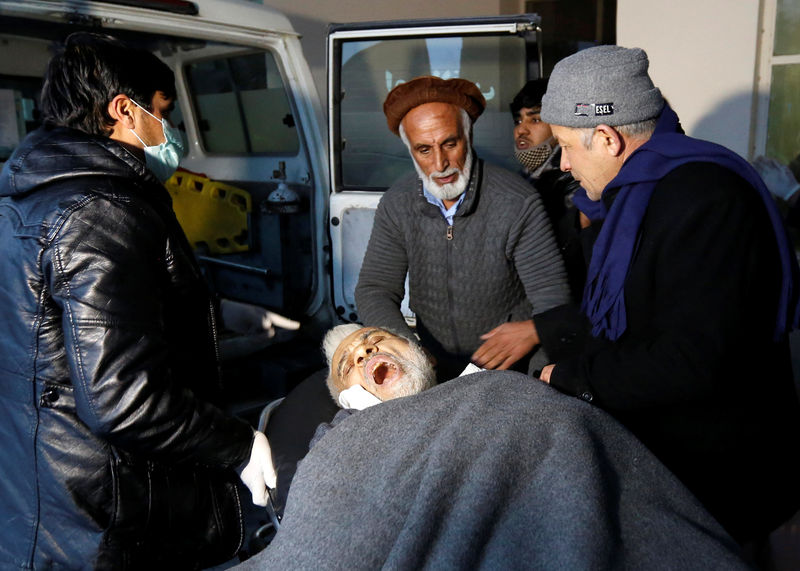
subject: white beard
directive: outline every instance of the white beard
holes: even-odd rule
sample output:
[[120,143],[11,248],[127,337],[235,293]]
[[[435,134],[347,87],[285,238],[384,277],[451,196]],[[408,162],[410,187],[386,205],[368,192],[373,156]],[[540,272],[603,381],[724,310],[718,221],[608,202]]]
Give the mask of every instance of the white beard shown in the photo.
[[[466,189],[468,184],[472,165],[472,153],[470,149],[467,155],[463,168],[459,170],[454,166],[442,172],[433,172],[428,177],[414,159],[412,160],[419,177],[422,179],[424,187],[434,196],[440,200],[451,200],[456,198],[462,194]],[[455,173],[460,174],[454,182],[442,185],[435,182],[434,178],[441,178],[449,176]]]
[[[435,374],[432,363],[421,347],[414,343],[409,343],[408,350],[402,355],[391,355],[404,376],[397,380],[389,393],[384,395],[386,400],[415,395],[436,385]],[[356,384],[338,393],[338,403],[340,407],[361,410],[382,402],[383,401],[360,384]],[[366,362],[364,367],[366,371]]]
[[408,352],[401,357],[395,356],[405,374],[402,382],[395,386],[390,398],[396,398],[414,395],[419,393],[435,385],[435,372],[432,364],[429,358],[419,346],[414,343],[410,343]]

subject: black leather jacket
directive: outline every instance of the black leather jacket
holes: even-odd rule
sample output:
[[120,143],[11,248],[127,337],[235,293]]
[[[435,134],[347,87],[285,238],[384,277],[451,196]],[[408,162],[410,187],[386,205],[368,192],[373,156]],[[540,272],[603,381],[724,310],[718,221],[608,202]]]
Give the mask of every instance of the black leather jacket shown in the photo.
[[210,299],[190,249],[172,211],[169,195],[137,158],[112,140],[61,128],[42,128],[27,137],[0,174],[0,328],[0,440],[0,567],[128,568],[149,565],[191,568],[231,558],[242,544],[241,510],[233,468],[248,459],[253,429],[204,401],[219,385],[216,343]]

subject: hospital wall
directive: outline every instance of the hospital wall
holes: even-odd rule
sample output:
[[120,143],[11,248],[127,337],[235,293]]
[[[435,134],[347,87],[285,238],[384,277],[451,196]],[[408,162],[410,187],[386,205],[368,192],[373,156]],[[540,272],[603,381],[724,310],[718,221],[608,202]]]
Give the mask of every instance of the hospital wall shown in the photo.
[[726,145],[744,157],[756,150],[756,134],[759,120],[757,95],[760,30],[759,19],[763,3],[756,0],[672,0],[668,2],[651,0],[617,0],[617,44],[629,47],[642,47],[649,54],[651,75],[678,114],[687,134]]

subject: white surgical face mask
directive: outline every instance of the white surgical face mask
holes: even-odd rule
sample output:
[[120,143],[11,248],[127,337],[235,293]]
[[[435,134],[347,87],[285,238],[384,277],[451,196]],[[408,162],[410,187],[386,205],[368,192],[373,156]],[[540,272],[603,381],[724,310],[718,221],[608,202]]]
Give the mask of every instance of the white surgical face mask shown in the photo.
[[380,399],[365,389],[359,384],[355,385],[342,391],[339,395],[338,399],[340,407],[347,409],[354,409],[361,410],[382,403]]
[[159,119],[131,98],[131,101],[153,118],[161,123],[165,141],[158,145],[148,146],[135,131],[131,130],[144,147],[146,165],[159,181],[164,182],[174,174],[184,153],[184,146],[179,131],[168,123],[166,119]]

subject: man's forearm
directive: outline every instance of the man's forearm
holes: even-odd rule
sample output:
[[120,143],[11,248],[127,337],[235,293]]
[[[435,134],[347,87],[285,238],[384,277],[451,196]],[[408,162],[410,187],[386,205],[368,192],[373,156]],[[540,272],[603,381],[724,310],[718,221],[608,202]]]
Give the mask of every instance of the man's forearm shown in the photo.
[[366,326],[373,326],[385,328],[407,337],[414,334],[406,322],[400,308],[400,303],[394,300],[391,292],[374,288],[363,288],[359,287],[356,292],[356,302],[360,320]]
[[566,271],[563,260],[548,220],[540,201],[536,200],[529,205],[529,210],[521,219],[519,237],[516,241],[512,255],[517,273],[528,297],[536,312],[545,311],[568,302],[570,298]]
[[406,323],[400,308],[405,292],[406,275],[408,271],[408,259],[402,234],[393,220],[391,215],[392,207],[386,204],[384,195],[376,212],[373,227],[363,260],[355,293],[355,300],[360,320],[364,325],[388,328],[397,333],[408,336],[413,334]]

